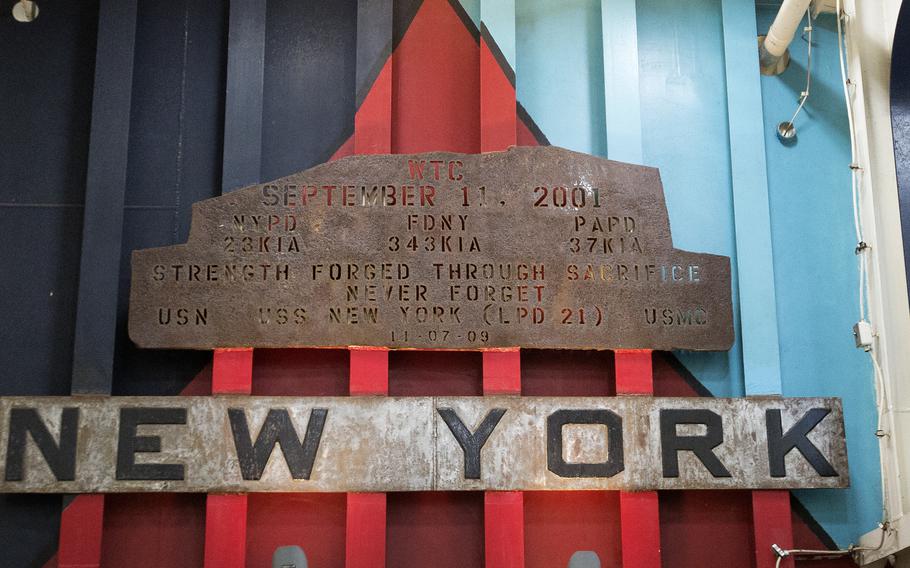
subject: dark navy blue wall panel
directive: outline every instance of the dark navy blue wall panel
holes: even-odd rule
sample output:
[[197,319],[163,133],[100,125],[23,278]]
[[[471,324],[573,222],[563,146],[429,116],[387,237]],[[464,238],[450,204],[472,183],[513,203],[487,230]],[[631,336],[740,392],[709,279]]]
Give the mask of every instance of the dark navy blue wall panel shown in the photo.
[[[78,278],[84,194],[98,16],[97,1],[42,3],[39,19],[27,24],[15,22],[10,15],[11,2],[0,2],[0,200],[0,319],[0,394],[69,394],[76,291]],[[1,496],[0,501],[0,546],[3,566],[40,565],[52,552],[57,542],[60,496]]]
[[97,1],[70,1],[41,6],[40,18],[31,23],[25,24],[14,21],[10,13],[11,1],[2,1],[0,5],[0,116],[0,202],[81,203],[83,197],[93,81],[98,8]]
[[898,185],[901,223],[902,227],[906,277],[910,285],[910,67],[907,63],[910,52],[910,4],[904,3],[901,8],[894,36],[891,71],[891,109],[895,159]]
[[353,133],[355,90],[357,0],[340,0],[331,2],[284,0],[268,1],[263,104],[261,180],[268,180],[290,174],[325,161]]
[[118,307],[118,323],[113,394],[177,394],[211,357],[207,353],[170,351],[166,352],[138,350],[130,341],[126,331],[131,250],[185,242],[189,229],[192,203],[221,194],[221,183],[228,1],[184,0],[165,2],[146,0],[139,3],[134,67],[126,198]]
[[75,289],[77,284],[92,91],[97,19],[97,3],[64,2],[42,10],[40,17],[29,25],[13,21],[6,2],[0,15],[0,165],[0,255],[4,268],[0,283],[0,311],[5,325],[0,326],[0,390],[4,394],[69,394]]

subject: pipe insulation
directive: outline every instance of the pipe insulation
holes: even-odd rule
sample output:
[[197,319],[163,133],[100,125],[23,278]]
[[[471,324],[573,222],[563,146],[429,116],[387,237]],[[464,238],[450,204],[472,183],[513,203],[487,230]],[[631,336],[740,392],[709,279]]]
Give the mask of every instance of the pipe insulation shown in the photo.
[[792,41],[798,26],[808,9],[812,0],[784,0],[779,11],[766,35],[763,45],[769,54],[779,57],[783,55]]
[[762,67],[772,67],[786,53],[798,27],[809,7],[811,0],[784,0],[778,13],[768,31],[761,45],[760,54]]

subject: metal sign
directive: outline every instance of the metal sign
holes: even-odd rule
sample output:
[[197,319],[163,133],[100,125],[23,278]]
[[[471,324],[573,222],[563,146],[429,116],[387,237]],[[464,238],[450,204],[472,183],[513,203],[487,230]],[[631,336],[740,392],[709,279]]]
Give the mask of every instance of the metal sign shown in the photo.
[[838,398],[757,398],[735,399],[624,397],[594,398],[496,397],[320,398],[218,396],[214,397],[0,398],[0,472],[0,492],[172,492],[512,490],[839,488],[849,486],[842,408]]
[[611,161],[547,146],[473,155],[448,153],[351,157],[195,204],[188,244],[133,252],[129,334],[140,347],[206,349],[221,347],[339,347],[355,345],[401,348],[477,349],[494,347],[727,350],[733,343],[730,258],[674,249],[662,187],[657,169]]

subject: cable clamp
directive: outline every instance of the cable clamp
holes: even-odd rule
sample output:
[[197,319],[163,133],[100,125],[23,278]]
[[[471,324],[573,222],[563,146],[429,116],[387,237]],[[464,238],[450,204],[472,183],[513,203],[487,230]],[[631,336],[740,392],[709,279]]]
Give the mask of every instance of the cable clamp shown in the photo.
[[888,437],[889,434],[885,431],[881,429],[879,429],[874,432],[874,434],[877,438],[881,438]]
[[849,166],[850,169],[856,171],[861,171],[863,170],[862,166],[857,163],[851,163]]
[[859,255],[871,247],[864,241],[860,241],[857,245],[855,249],[855,255]]
[[773,552],[780,558],[784,558],[790,555],[790,552],[781,548],[777,543],[771,545]]

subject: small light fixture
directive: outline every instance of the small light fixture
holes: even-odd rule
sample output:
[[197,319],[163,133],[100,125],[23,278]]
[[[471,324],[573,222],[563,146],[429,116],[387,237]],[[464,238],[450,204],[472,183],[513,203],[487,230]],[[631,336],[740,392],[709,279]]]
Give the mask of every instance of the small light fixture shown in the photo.
[[31,0],[20,0],[12,7],[12,16],[16,21],[26,23],[34,21],[38,17],[39,11],[37,3]]

